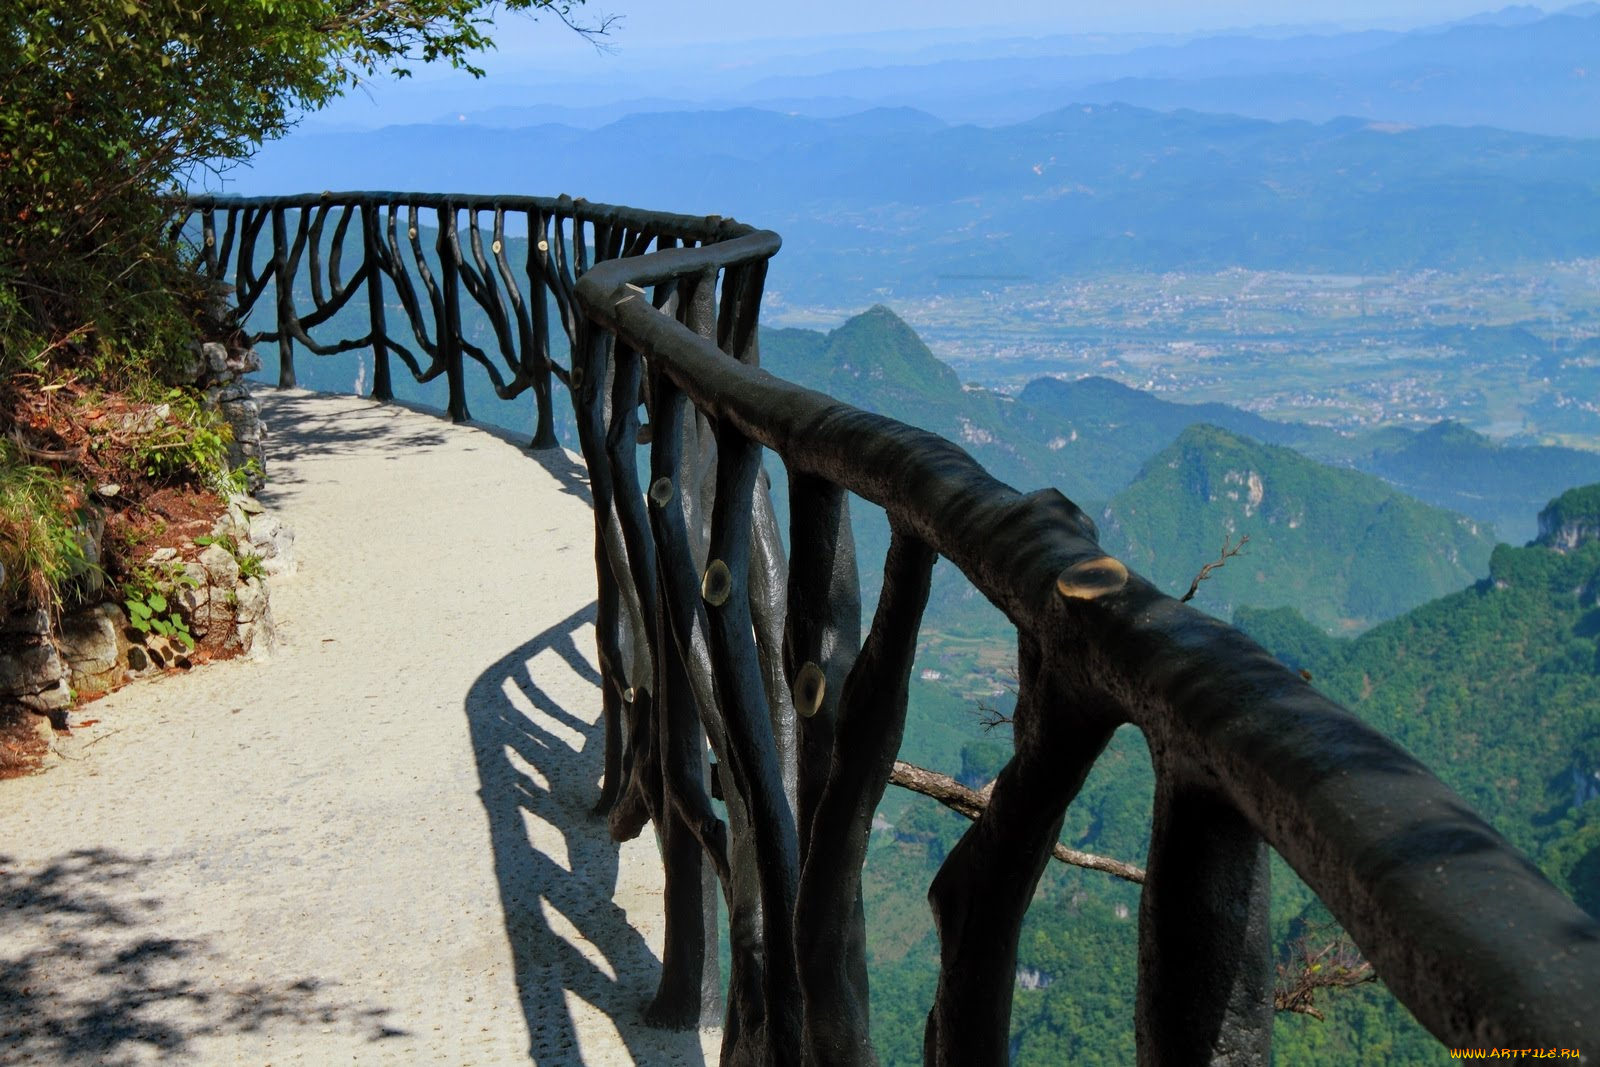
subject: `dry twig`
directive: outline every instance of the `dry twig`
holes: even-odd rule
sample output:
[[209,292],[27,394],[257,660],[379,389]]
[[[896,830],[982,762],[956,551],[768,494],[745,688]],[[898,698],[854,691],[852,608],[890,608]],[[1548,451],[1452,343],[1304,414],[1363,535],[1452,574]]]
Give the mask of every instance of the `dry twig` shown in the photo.
[[1275,1011],[1305,1014],[1320,1021],[1324,1020],[1324,1013],[1314,1005],[1317,991],[1350,988],[1377,980],[1377,975],[1347,935],[1342,932],[1318,945],[1313,942],[1326,936],[1326,927],[1313,926],[1290,944],[1288,961],[1277,965],[1277,979],[1274,992]]
[[1212,571],[1225,566],[1227,559],[1241,554],[1241,550],[1250,539],[1248,534],[1242,535],[1237,545],[1230,545],[1230,537],[1226,535],[1219,557],[1203,566],[1192,582],[1187,592],[1180,598],[1180,602],[1189,602],[1196,594],[1200,583],[1210,577]]

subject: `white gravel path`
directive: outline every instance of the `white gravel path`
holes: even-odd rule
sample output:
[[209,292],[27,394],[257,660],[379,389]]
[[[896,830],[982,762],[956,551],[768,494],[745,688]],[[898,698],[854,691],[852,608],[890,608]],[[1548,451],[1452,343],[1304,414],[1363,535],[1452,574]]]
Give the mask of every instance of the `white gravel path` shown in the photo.
[[264,392],[273,480],[261,499],[296,531],[300,573],[271,583],[281,645],[268,663],[235,661],[125,688],[79,713],[101,721],[62,741],[45,774],[0,784],[0,1064],[701,1064],[715,1059],[716,1033],[666,1034],[643,1027],[640,1014],[656,983],[662,929],[659,860],[650,834],[618,849],[588,810],[596,798],[602,746],[593,654],[591,525],[579,462],[520,449],[512,438],[393,406],[297,391]]

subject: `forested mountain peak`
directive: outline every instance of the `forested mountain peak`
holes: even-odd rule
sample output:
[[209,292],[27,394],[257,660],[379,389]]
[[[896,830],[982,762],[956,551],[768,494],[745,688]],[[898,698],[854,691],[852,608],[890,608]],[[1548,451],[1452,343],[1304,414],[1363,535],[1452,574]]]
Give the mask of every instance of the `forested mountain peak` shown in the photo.
[[886,387],[941,394],[959,393],[962,384],[953,370],[935,357],[915,331],[888,307],[878,304],[849,320],[828,335],[826,358],[839,375],[882,382]]
[[1292,603],[1325,630],[1357,630],[1470,583],[1483,574],[1493,539],[1480,524],[1405,496],[1370,474],[1322,465],[1288,448],[1265,444],[1215,426],[1199,424],[1186,428],[1172,444],[1149,460],[1131,485],[1112,499],[1101,523],[1106,546],[1176,595],[1203,564],[1217,558],[1224,539],[1251,538],[1242,556],[1230,558],[1201,589],[1197,603],[1226,618],[1240,603],[1266,607]]

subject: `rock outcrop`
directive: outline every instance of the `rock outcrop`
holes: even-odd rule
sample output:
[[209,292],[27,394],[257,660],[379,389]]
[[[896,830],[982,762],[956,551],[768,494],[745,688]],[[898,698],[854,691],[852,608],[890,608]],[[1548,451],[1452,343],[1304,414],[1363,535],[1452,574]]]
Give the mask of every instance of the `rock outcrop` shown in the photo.
[[1570,552],[1587,543],[1600,540],[1600,484],[1571,489],[1551,502],[1539,515],[1539,533],[1535,543],[1562,552]]

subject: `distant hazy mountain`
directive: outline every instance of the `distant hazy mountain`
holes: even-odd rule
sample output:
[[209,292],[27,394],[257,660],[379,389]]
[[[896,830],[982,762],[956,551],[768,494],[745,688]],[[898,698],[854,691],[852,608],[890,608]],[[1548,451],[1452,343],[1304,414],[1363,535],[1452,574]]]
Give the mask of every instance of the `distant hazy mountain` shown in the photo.
[[927,114],[902,108],[824,120],[753,110],[632,116],[593,131],[554,125],[517,129],[424,125],[298,137],[269,147],[233,188],[243,193],[387,187],[470,192],[562,193],[671,211],[717,213],[776,229],[786,238],[768,286],[786,299],[856,300],[863,291],[927,291],[951,276],[1051,277],[1110,269],[1215,269],[1221,267],[1367,272],[1600,255],[1600,214],[1592,211],[1600,168],[1600,143],[1448,126],[1400,130],[1348,118],[1320,125],[1083,104],[1008,127],[946,126]]
[[1392,123],[1485,125],[1541,133],[1581,136],[1600,135],[1600,82],[1596,80],[1596,44],[1600,39],[1600,9],[1585,3],[1551,15],[1525,4],[1407,33],[1374,30],[1290,35],[1251,31],[1206,36],[1186,42],[1091,54],[1069,41],[1057,54],[945,59],[938,62],[907,62],[763,79],[748,86],[748,100],[782,97],[804,112],[806,98],[844,96],[872,105],[917,107],[951,121],[996,124],[1018,121],[1072,102],[1127,103],[1166,109],[1186,108],[1270,118],[1321,121],[1349,114]]
[[1420,432],[1385,435],[1382,444],[1356,459],[1354,464],[1427,503],[1457,511],[1492,524],[1498,538],[1517,545],[1533,539],[1536,532],[1535,516],[1542,503],[1574,486],[1600,480],[1600,454],[1551,446],[1505,447],[1457,422],[1444,421]]
[[1564,15],[1519,22],[1463,22],[1441,32],[1408,34],[1374,49],[1341,56],[1326,55],[1265,70],[1232,71],[1194,76],[1123,77],[1080,88],[1075,97],[1096,102],[1116,101],[1162,109],[1185,108],[1241,114],[1277,120],[1294,118],[1323,121],[1340,116],[1359,116],[1379,121],[1424,124],[1487,125],[1538,133],[1593,137],[1600,133],[1600,15]]
[[1096,473],[1116,491],[1132,480],[1150,457],[1195,423],[1206,423],[1264,442],[1310,451],[1335,448],[1343,439],[1336,431],[1322,427],[1273,421],[1248,411],[1220,403],[1189,404],[1172,402],[1107,378],[1091,376],[1073,381],[1046,377],[1029,383],[1018,397],[1026,407],[1054,418],[1044,424],[1051,440],[1059,442],[1064,459],[1071,464],[1079,442],[1096,445]]
[[1243,555],[1230,560],[1202,585],[1196,603],[1225,618],[1241,603],[1261,607],[1293,605],[1319,626],[1332,630],[1364,627],[1471,583],[1482,575],[1493,541],[1488,530],[1466,518],[1413,500],[1368,474],[1321,465],[1289,449],[1260,443],[1213,426],[1195,425],[1147,463],[1134,483],[1111,499],[1100,523],[1105,546],[1177,596],[1203,564],[1216,558],[1225,537],[1251,537]]

